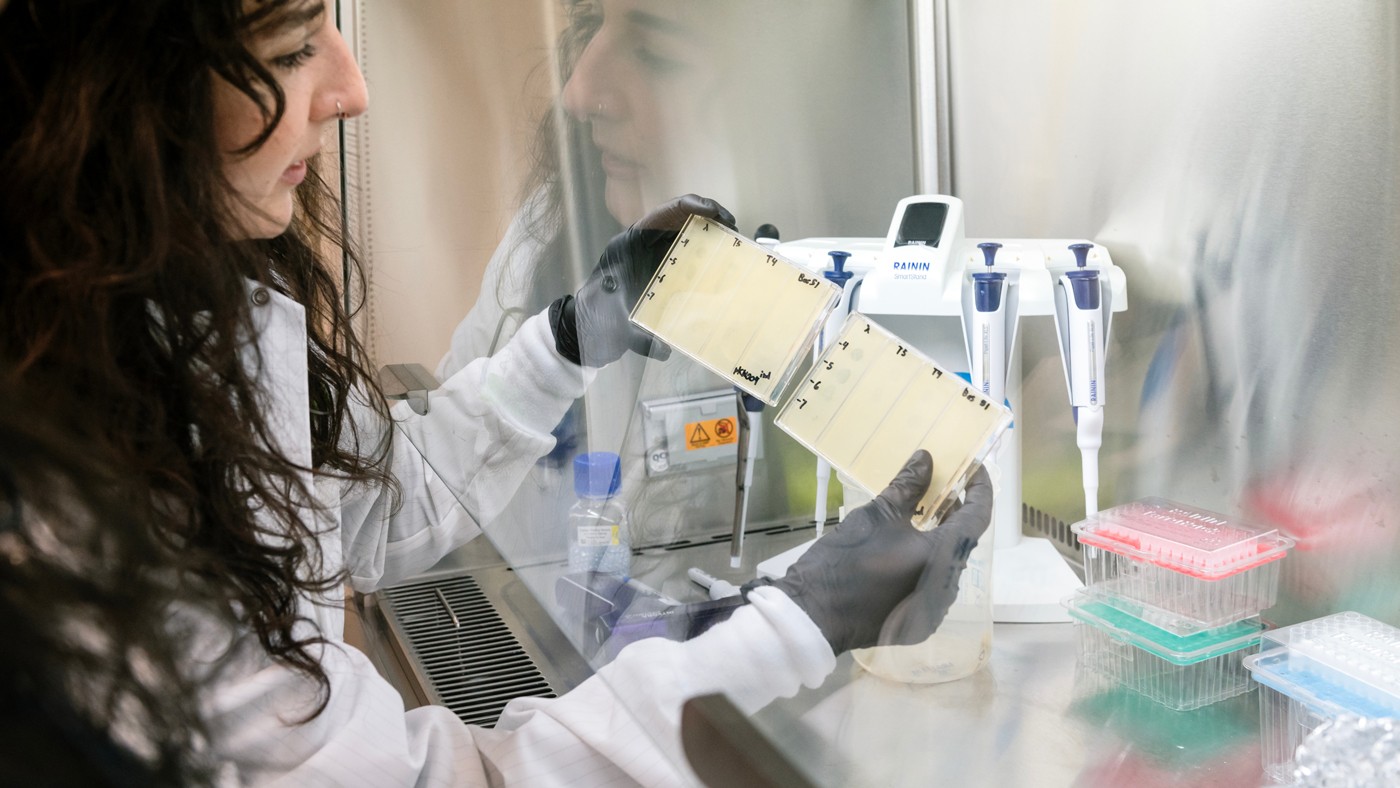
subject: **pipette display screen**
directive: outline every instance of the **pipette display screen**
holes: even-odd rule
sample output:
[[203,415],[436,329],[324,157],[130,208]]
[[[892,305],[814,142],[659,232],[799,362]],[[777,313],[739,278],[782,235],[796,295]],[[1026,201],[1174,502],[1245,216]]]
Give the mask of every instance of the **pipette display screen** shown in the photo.
[[918,245],[938,247],[948,213],[948,205],[944,203],[915,203],[907,206],[898,230],[895,246]]

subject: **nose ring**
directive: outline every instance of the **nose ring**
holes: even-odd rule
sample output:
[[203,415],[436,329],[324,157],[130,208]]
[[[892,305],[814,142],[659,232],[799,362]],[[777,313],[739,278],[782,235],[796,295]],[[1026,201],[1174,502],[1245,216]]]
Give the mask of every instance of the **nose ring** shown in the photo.
[[603,102],[599,101],[596,108],[596,114],[600,115],[604,113],[605,107]]
[[337,100],[336,103],[336,114],[337,118],[343,121],[348,119],[348,114],[344,112],[341,101]]

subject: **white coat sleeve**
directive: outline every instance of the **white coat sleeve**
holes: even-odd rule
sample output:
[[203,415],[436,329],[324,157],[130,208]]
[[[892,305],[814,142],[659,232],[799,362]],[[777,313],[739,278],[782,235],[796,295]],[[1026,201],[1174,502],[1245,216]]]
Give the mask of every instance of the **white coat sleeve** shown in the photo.
[[763,587],[728,620],[685,644],[654,638],[633,643],[599,673],[558,699],[520,699],[509,704],[494,730],[465,725],[444,707],[425,707],[405,712],[397,695],[358,651],[340,644],[326,646],[322,661],[333,680],[329,704],[320,715],[306,723],[293,722],[315,692],[312,683],[284,667],[270,665],[240,685],[243,693],[222,693],[215,734],[220,754],[231,762],[244,783],[261,786],[673,786],[698,784],[684,761],[679,738],[680,709],[686,698],[722,691],[746,713],[823,681],[836,665],[832,652],[813,622],[780,591]]
[[777,698],[794,696],[802,687],[816,688],[835,669],[836,659],[816,625],[780,590],[760,587],[749,595],[750,604],[737,609],[730,619],[684,644],[656,637],[632,643],[598,673],[561,699],[520,699],[508,705],[494,731],[482,731],[476,736],[482,753],[510,783],[535,786],[596,785],[700,785],[683,756],[680,735],[680,708],[688,698],[717,692],[725,694],[743,712],[750,715]]
[[[545,314],[532,317],[497,355],[475,360],[431,392],[428,414],[418,415],[402,402],[391,410],[390,469],[403,490],[399,502],[386,487],[368,484],[347,485],[340,502],[340,524],[344,559],[353,588],[364,593],[420,572],[480,532],[480,526],[503,511],[530,467],[555,445],[550,433],[595,374],[559,356]],[[385,429],[366,407],[357,409],[357,429],[370,446]]]

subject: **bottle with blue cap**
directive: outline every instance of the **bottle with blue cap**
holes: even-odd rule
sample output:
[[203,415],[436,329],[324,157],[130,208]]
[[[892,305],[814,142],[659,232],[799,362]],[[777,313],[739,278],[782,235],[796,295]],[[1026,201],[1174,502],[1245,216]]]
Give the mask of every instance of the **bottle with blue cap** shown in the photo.
[[598,572],[627,576],[630,571],[631,551],[626,507],[618,497],[621,479],[620,457],[613,452],[593,452],[577,456],[574,461],[574,486],[578,499],[568,511],[568,563],[570,572]]

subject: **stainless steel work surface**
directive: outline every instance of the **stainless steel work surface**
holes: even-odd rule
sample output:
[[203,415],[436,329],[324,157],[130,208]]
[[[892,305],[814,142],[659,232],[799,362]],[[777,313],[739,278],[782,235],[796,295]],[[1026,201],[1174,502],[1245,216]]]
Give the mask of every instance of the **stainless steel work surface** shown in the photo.
[[[1261,784],[1257,692],[1192,711],[1176,712],[1126,690],[1102,691],[1102,683],[1076,673],[1076,633],[1072,624],[997,624],[989,665],[968,678],[943,684],[917,685],[890,682],[863,671],[847,653],[823,686],[771,704],[754,716],[754,722],[814,784],[834,786],[1197,786],[1201,785],[1248,786]],[[723,539],[641,551],[634,562],[635,576],[658,591],[685,602],[705,596],[685,575],[692,565],[737,583],[754,576],[756,563],[813,537],[812,528],[775,526],[749,534],[741,568],[728,568],[728,542]]]
[[970,677],[950,683],[920,686],[889,682],[864,672],[847,655],[824,687],[809,694],[769,705],[754,720],[817,784],[849,786],[1097,786],[1200,785],[1247,786],[1260,784],[1257,697],[1251,693],[1193,711],[1175,712],[1128,691],[1092,692],[1091,682],[1076,678],[1074,629],[1071,624],[997,624],[990,664]]
[[[1251,786],[1261,784],[1257,691],[1193,711],[1176,712],[1126,689],[1109,690],[1091,675],[1077,675],[1075,630],[1072,624],[996,624],[990,664],[968,678],[943,684],[917,685],[892,682],[865,672],[847,653],[822,687],[774,702],[755,716],[754,722],[815,784],[834,786],[1146,786]],[[654,552],[640,561],[645,581],[677,599],[699,591],[685,576],[691,565],[735,581],[753,577],[756,563],[813,537],[811,527],[773,530],[746,538],[743,567],[729,570],[727,542]]]

